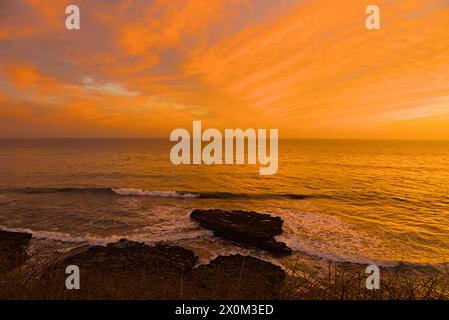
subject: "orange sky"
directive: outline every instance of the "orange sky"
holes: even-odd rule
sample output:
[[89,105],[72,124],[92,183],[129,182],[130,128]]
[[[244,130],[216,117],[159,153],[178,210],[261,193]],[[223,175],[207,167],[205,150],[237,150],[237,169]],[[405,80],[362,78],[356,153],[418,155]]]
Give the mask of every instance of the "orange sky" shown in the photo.
[[[375,1],[381,9],[383,27],[378,32],[365,29],[365,7],[375,2],[359,0],[240,0],[157,0],[151,1],[111,0],[1,0],[0,5],[0,137],[115,137],[152,136],[167,137],[174,128],[191,128],[192,120],[203,120],[204,127],[227,128],[278,128],[282,138],[449,139],[449,2],[445,0],[421,0]],[[81,31],[65,30],[65,6],[76,3],[81,9]]]

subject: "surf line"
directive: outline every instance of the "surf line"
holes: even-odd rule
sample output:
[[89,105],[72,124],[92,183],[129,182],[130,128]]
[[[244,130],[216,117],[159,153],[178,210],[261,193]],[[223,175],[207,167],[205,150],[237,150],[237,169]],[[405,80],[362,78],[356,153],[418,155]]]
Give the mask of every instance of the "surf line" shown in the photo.
[[[188,165],[193,164],[198,165],[203,163],[207,165],[217,164],[219,165],[223,164],[230,165],[234,164],[241,165],[245,164],[245,150],[247,150],[247,163],[251,165],[260,164],[259,175],[274,175],[278,169],[278,129],[269,129],[269,139],[267,139],[267,129],[248,129],[244,130],[240,129],[224,129],[224,140],[222,133],[217,129],[211,128],[207,129],[202,132],[202,125],[201,121],[193,121],[192,136],[187,129],[179,128],[172,131],[170,137],[170,141],[177,142],[172,148],[170,152],[170,159],[173,164],[178,165]],[[267,153],[267,140],[269,140],[269,156]],[[223,156],[223,141],[224,143],[224,159]],[[202,142],[208,142],[204,147]],[[234,140],[235,142],[235,151],[234,148]]]

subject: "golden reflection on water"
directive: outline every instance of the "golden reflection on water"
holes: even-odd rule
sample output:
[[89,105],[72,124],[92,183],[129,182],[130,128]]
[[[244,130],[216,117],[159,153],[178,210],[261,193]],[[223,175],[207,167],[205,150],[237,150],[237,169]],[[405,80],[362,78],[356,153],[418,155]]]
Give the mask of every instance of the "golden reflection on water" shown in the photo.
[[[0,226],[35,228],[41,231],[53,230],[74,236],[106,237],[112,235],[164,239],[186,234],[195,238],[196,227],[188,219],[189,210],[197,207],[258,210],[282,216],[285,220],[285,233],[281,238],[299,252],[326,258],[359,261],[363,260],[404,261],[428,263],[440,263],[449,260],[449,142],[411,141],[281,140],[279,148],[279,172],[273,176],[259,176],[258,165],[200,165],[174,166],[169,160],[170,142],[163,140],[140,139],[102,140],[5,140],[0,144],[0,189]],[[81,193],[63,193],[9,194],[5,189],[35,188],[130,188],[164,191],[180,191],[203,194],[200,198],[174,198],[118,196],[112,193],[90,194],[88,189]],[[67,223],[68,217],[84,223]],[[208,242],[200,240],[201,246],[208,246]]]

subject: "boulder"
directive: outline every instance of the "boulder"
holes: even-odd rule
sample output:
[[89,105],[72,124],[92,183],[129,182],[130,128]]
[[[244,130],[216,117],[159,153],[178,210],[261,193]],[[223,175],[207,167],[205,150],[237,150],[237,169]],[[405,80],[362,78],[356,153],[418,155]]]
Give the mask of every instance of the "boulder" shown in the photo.
[[198,222],[202,227],[213,230],[215,235],[221,237],[246,245],[257,247],[271,252],[275,254],[282,255],[291,254],[291,250],[285,243],[276,241],[274,236],[281,234],[283,221],[280,217],[274,217],[270,215],[249,211],[228,211],[217,209],[202,210],[196,209],[190,214],[191,218]]
[[9,271],[15,268],[20,266],[27,260],[28,256],[26,251],[26,247],[31,239],[32,235],[28,233],[10,232],[4,231],[0,231],[0,273]]
[[[32,299],[111,299],[115,300],[130,299],[266,299],[273,299],[278,297],[284,281],[285,274],[281,267],[253,257],[237,255],[231,256],[220,256],[208,263],[194,268],[197,258],[192,251],[179,247],[160,244],[152,246],[123,239],[118,242],[109,244],[105,246],[95,246],[79,248],[61,256],[45,270],[39,280],[40,289]],[[66,285],[67,274],[65,269],[70,265],[78,266],[80,273],[80,290],[67,290]]]
[[197,258],[192,251],[176,246],[171,246],[160,244],[153,246],[149,246],[142,243],[121,239],[120,241],[102,246],[92,246],[80,252],[76,251],[75,255],[68,254],[61,263],[78,265],[81,269],[82,266],[86,271],[93,270],[97,271],[104,268],[108,271],[118,271],[122,273],[129,273],[145,271],[156,269],[160,270],[164,269],[179,272],[192,269],[195,263]]
[[[46,270],[41,277],[43,283],[47,283],[45,290],[38,298],[43,299],[50,298],[67,299],[165,299],[178,297],[183,284],[185,274],[189,274],[198,259],[192,251],[176,246],[171,246],[160,244],[150,246],[143,243],[135,242],[123,239],[115,243],[111,243],[105,246],[94,246],[76,249],[60,257],[57,262]],[[80,283],[82,290],[66,290],[65,286],[66,276],[65,269],[70,265],[76,265],[80,272]]]
[[278,298],[285,279],[285,273],[282,268],[271,263],[251,256],[233,255],[229,256],[219,256],[213,260],[209,264],[201,265],[192,271],[192,281],[196,290],[196,294],[202,294],[202,296],[196,296],[196,298],[203,299],[211,298],[226,299],[274,299]]

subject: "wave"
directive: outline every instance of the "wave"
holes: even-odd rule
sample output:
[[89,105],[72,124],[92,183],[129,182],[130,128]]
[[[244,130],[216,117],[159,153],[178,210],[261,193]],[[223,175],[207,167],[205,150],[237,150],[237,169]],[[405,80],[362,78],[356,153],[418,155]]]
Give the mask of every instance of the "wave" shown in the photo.
[[32,230],[28,228],[20,228],[0,226],[0,230],[10,232],[14,232],[27,233],[32,234],[34,239],[45,239],[64,242],[73,243],[85,243],[90,241],[82,237],[74,237],[67,233],[50,231],[38,231]]
[[270,193],[254,194],[240,193],[218,192],[202,192],[180,191],[169,191],[149,190],[130,188],[105,188],[101,187],[95,188],[90,187],[86,188],[62,187],[64,188],[13,188],[0,190],[0,192],[9,193],[34,194],[68,193],[105,194],[112,194],[122,196],[145,196],[152,197],[175,198],[187,199],[191,198],[208,199],[242,200],[247,199],[257,199],[261,200],[268,199],[283,199],[300,200],[317,198],[322,199],[329,199],[334,198],[333,196],[320,194],[304,194],[282,193]]
[[302,194],[280,193],[272,193],[254,194],[236,193],[218,192],[214,192],[210,193],[206,192],[199,194],[199,198],[206,199],[231,199],[229,200],[236,199],[257,199],[261,200],[268,199],[281,199],[302,200],[306,199],[319,198],[323,199],[328,198],[334,198],[328,195],[314,194]]
[[[62,250],[71,249],[86,245],[92,246],[97,245],[104,246],[110,243],[114,243],[122,239],[144,243],[148,245],[155,245],[159,243],[164,243],[174,245],[179,245],[179,241],[199,239],[204,239],[209,243],[215,240],[220,241],[219,238],[215,238],[211,232],[206,230],[194,231],[184,234],[180,233],[169,235],[171,236],[155,239],[150,239],[147,234],[123,235],[114,234],[104,237],[89,234],[81,236],[77,236],[62,232],[48,231],[38,231],[25,228],[13,228],[0,226],[0,230],[11,232],[23,232],[32,234],[34,241],[31,247],[48,244],[55,248]],[[435,274],[445,274],[446,267],[446,263],[427,263],[403,261],[397,261],[379,260],[350,257],[340,257],[332,254],[301,248],[295,248],[294,243],[289,243],[296,253],[303,255],[303,258],[318,258],[324,262],[331,261],[336,263],[358,265],[365,265],[374,264],[386,268],[393,268],[400,267],[404,270],[409,270],[419,272],[431,272]],[[230,244],[227,246],[221,246],[215,249],[213,254],[208,254],[203,252],[208,258],[200,256],[200,263],[206,263],[216,256],[221,255],[242,254],[251,255],[265,259],[288,268],[288,265],[285,265],[277,259],[261,250],[254,248],[241,247],[235,244]],[[191,244],[186,247],[194,250]],[[310,263],[318,263],[312,261],[306,260]]]
[[119,195],[132,196],[149,196],[156,197],[179,198],[196,198],[200,196],[197,194],[190,193],[186,192],[172,191],[150,191],[138,189],[126,188],[122,188],[118,189],[111,189],[113,192]]
[[144,243],[151,245],[159,243],[169,243],[205,237],[212,237],[213,233],[208,230],[191,230],[190,232],[165,234],[159,237],[149,237],[148,233],[142,234],[126,235],[113,234],[106,236],[102,236],[89,234],[76,236],[68,233],[62,232],[50,231],[34,230],[27,228],[19,228],[0,226],[0,231],[27,233],[31,234],[34,240],[50,242],[57,242],[69,244],[82,245],[86,244],[91,245],[102,245],[104,246],[110,243],[114,243],[122,239]]
[[298,200],[316,198],[332,198],[331,196],[315,194],[292,194],[288,193],[282,194],[266,194],[268,193],[260,194],[232,193],[226,192],[200,192],[178,191],[152,191],[128,188],[122,188],[120,189],[110,189],[116,194],[128,196],[147,196],[158,197],[181,198],[217,199],[235,200],[246,199],[257,199],[261,200],[268,199],[280,199],[285,198],[287,199]]
[[40,194],[63,193],[103,193],[107,194],[112,192],[110,188],[80,188],[73,187],[51,188],[39,188],[27,187],[25,188],[14,188],[2,189],[1,192],[6,193],[32,194]]

